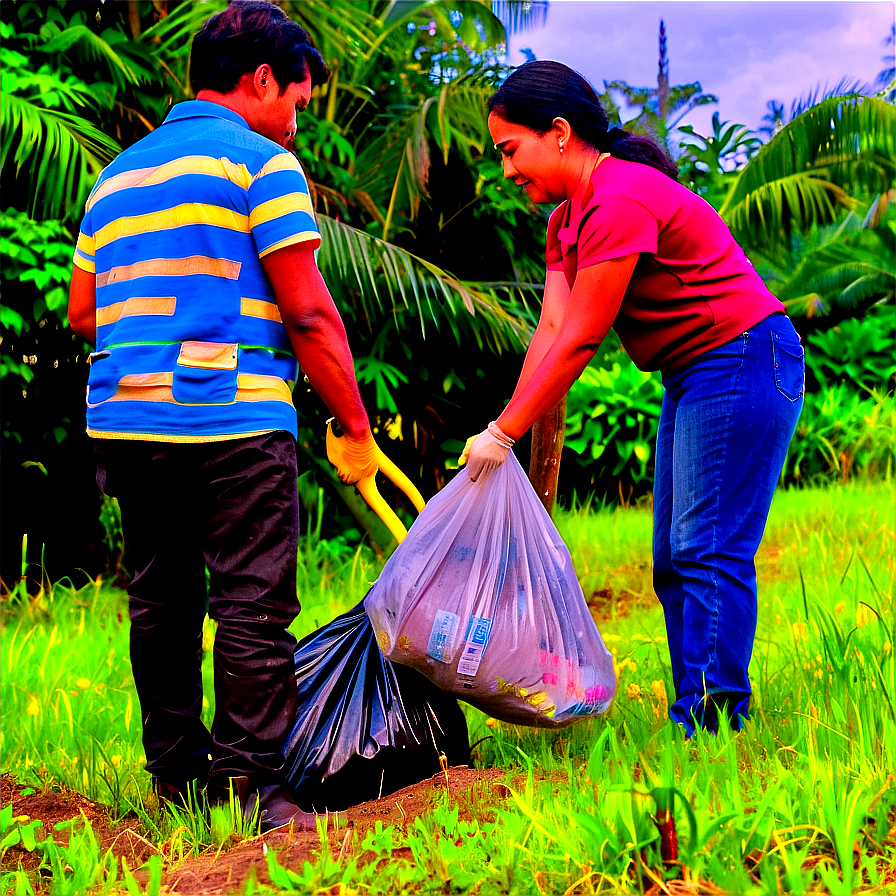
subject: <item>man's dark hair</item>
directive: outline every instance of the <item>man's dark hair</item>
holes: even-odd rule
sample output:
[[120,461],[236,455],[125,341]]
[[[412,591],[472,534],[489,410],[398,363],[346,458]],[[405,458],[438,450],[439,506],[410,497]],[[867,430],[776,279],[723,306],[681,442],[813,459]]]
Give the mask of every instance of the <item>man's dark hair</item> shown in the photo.
[[329,77],[327,66],[306,30],[300,25],[292,21],[282,9],[267,0],[233,0],[226,9],[210,17],[193,38],[190,63],[190,84],[195,94],[204,89],[226,94],[235,90],[242,75],[253,72],[262,64],[268,63],[282,95],[289,84],[303,82],[310,73],[312,86],[325,83]]

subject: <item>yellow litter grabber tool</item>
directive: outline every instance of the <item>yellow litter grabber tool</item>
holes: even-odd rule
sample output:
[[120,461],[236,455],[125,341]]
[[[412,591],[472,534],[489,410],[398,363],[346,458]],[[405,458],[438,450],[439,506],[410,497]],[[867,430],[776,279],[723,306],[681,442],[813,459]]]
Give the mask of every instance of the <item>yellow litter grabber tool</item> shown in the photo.
[[[387,527],[399,543],[406,537],[407,530],[393,510],[382,497],[377,488],[374,474],[360,480],[354,484],[366,502]],[[423,510],[425,502],[419,491],[408,478],[381,450],[377,447],[376,461],[380,471],[406,494],[418,512]],[[334,417],[327,420],[328,434],[339,440],[343,435],[343,431]]]

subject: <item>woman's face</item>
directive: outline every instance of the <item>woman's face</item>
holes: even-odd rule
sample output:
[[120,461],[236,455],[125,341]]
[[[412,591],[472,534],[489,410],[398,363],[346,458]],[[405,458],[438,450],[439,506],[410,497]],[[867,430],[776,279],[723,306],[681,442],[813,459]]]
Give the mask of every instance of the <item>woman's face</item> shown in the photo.
[[537,203],[558,203],[567,198],[560,176],[560,168],[563,157],[560,152],[558,134],[554,129],[542,134],[523,126],[508,121],[493,111],[488,118],[489,130],[496,148],[501,152],[504,176],[525,189],[530,199]]

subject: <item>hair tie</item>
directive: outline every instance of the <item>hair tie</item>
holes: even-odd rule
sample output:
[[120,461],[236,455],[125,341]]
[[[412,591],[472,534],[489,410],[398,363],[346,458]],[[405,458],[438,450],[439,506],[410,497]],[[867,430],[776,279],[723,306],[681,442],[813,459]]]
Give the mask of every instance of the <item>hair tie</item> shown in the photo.
[[605,138],[605,142],[608,147],[612,146],[617,141],[627,135],[627,132],[617,127],[613,127],[607,131]]

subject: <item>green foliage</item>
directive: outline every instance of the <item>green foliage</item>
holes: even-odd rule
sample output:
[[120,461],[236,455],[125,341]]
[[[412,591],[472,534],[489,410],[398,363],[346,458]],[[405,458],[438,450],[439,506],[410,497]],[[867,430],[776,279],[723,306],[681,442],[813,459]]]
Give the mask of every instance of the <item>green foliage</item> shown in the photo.
[[156,894],[160,892],[162,861],[159,855],[152,856],[144,866],[148,878],[145,890],[138,882],[124,857],[116,856],[111,847],[103,853],[92,826],[86,817],[57,824],[53,830],[68,835],[66,843],[58,842],[52,832],[41,841],[35,838],[35,830],[43,824],[39,819],[13,818],[10,805],[0,810],[0,826],[3,838],[3,853],[10,846],[20,846],[24,851],[40,857],[36,870],[30,876],[19,868],[13,871],[4,870],[0,879],[0,894],[31,894],[44,891],[42,887],[35,891],[31,880],[51,879],[53,887],[52,892],[67,896],[79,896],[86,893],[126,892],[130,894]]
[[652,482],[653,448],[658,427],[663,391],[659,374],[640,371],[629,358],[620,352],[617,359],[607,366],[588,366],[570,390],[567,400],[567,430],[565,446],[575,453],[577,462],[590,470],[592,490],[614,493],[617,481],[643,488]]
[[856,191],[880,194],[890,189],[893,183],[896,148],[896,107],[873,97],[853,95],[827,97],[800,114],[775,134],[740,171],[720,211],[737,239],[744,245],[780,243],[791,232],[834,221],[840,209],[854,207]]
[[[890,776],[894,764],[893,545],[891,482],[871,485],[795,490],[777,494],[757,562],[760,585],[759,631],[752,667],[755,718],[742,733],[684,739],[665,717],[671,690],[661,610],[650,595],[650,510],[557,513],[557,521],[595,610],[619,677],[618,695],[607,716],[560,731],[542,731],[497,723],[467,708],[476,767],[503,769],[506,777],[457,792],[452,769],[446,786],[427,794],[428,810],[407,825],[375,824],[362,833],[319,830],[319,850],[306,864],[289,864],[268,849],[269,885],[250,880],[241,892],[645,892],[662,883],[664,889],[753,893],[885,891],[894,856],[890,832],[896,800]],[[3,769],[42,789],[61,782],[108,804],[114,799],[102,776],[115,766],[125,784],[112,812],[138,811],[141,833],[161,851],[140,877],[100,847],[86,822],[74,822],[68,844],[33,845],[44,870],[30,877],[5,855],[2,887],[9,893],[48,888],[53,892],[157,892],[178,878],[180,861],[205,849],[229,849],[248,834],[232,815],[205,820],[199,810],[166,820],[152,808],[148,776],[142,771],[138,713],[125,714],[134,687],[126,673],[127,621],[118,617],[125,596],[108,587],[74,590],[63,584],[18,608],[3,602],[0,695]],[[355,603],[377,572],[363,562],[328,564],[318,558],[301,586],[304,609],[295,634],[312,630]],[[38,820],[14,819],[8,807],[0,817],[3,842],[30,848]],[[74,744],[99,740],[105,750],[72,763]],[[675,861],[663,859],[671,820],[679,843]]]
[[770,288],[784,304],[791,316],[812,319],[815,326],[825,326],[827,318],[834,321],[853,315],[861,317],[870,306],[888,300],[891,304],[896,291],[896,274],[892,249],[896,228],[893,205],[887,196],[879,196],[858,206],[859,214],[848,212],[837,223],[824,227],[813,227],[804,233],[792,236],[788,247],[775,247],[770,251],[753,253],[754,260]]
[[[3,303],[0,313],[3,353],[0,357],[0,376],[3,380],[4,400],[9,402],[3,423],[4,440],[12,439],[21,444],[23,440],[22,419],[10,410],[27,395],[37,400],[40,396],[41,381],[35,381],[35,371],[50,367],[57,371],[72,364],[85,352],[80,342],[61,339],[67,326],[68,287],[74,243],[62,222],[55,220],[36,221],[25,214],[9,209],[0,216],[0,253],[3,257]],[[31,425],[39,425],[43,440],[62,441],[69,432],[64,408],[52,413],[52,403],[45,402],[43,420],[30,420]],[[41,337],[46,348],[40,348]]]
[[872,307],[860,318],[850,318],[824,331],[818,331],[808,336],[806,350],[807,371],[822,389],[838,384],[852,386],[857,392],[860,387],[893,390],[896,386],[896,323],[892,303]]
[[712,133],[705,136],[697,134],[692,125],[680,126],[679,131],[688,136],[678,144],[683,153],[678,157],[679,180],[718,209],[723,204],[733,180],[732,171],[741,166],[755,154],[761,145],[761,140],[744,125],[721,121],[717,111],[712,118]]
[[845,382],[806,394],[803,410],[790,446],[782,475],[786,481],[808,483],[835,480],[845,482],[853,478],[892,477],[894,469],[894,451],[893,434],[896,429],[896,400],[893,393],[865,387],[860,391]]
[[[5,45],[1,52],[3,65],[0,159],[3,168],[9,159],[26,184],[27,206],[32,216],[55,218],[78,214],[101,167],[112,160],[121,146],[98,126],[100,116],[111,113],[118,93],[152,78],[150,59],[127,44],[127,37],[117,29],[106,29],[99,35],[87,28],[85,11],[61,4],[42,7],[33,3],[20,3],[13,17],[0,23]],[[83,79],[93,65],[99,67],[90,81]],[[110,76],[112,82],[104,82],[103,74]]]

